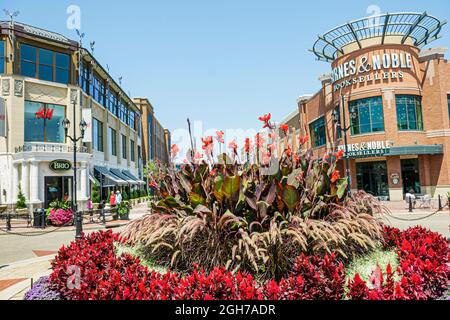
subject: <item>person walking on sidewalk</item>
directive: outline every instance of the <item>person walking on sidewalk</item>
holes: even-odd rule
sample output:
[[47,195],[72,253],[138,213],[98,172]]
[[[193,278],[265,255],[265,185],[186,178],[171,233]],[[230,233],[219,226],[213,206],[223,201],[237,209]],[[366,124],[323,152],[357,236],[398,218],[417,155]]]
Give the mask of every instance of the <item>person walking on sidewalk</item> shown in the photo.
[[114,191],[112,191],[110,197],[110,204],[111,208],[114,208],[116,205],[116,193],[115,195]]
[[118,190],[116,193],[116,205],[119,206],[121,205],[122,201],[122,196],[120,191]]

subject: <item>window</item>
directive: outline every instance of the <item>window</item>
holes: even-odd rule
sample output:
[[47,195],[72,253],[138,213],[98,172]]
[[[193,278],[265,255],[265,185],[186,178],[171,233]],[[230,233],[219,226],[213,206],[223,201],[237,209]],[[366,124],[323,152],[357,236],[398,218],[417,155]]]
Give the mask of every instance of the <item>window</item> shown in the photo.
[[114,92],[109,89],[107,95],[107,107],[109,111],[113,114],[117,116],[117,111],[118,107],[117,105],[118,99],[117,101],[117,96]]
[[149,159],[153,159],[153,129],[154,131],[153,124],[153,118],[151,114],[149,114],[148,117],[148,145],[149,143],[148,157]]
[[130,128],[134,130],[136,129],[135,122],[135,115],[134,111],[131,111],[130,109],[129,114],[129,124]]
[[448,102],[448,106],[449,120],[450,118],[450,95],[447,95]]
[[370,98],[353,101],[349,102],[349,110],[354,109],[356,113],[355,117],[351,119],[351,134],[354,135],[364,134],[376,132],[384,132],[384,117],[383,112],[382,97],[374,97]]
[[0,74],[6,73],[5,72],[5,41],[0,41]]
[[100,121],[94,118],[93,119],[93,148],[98,151],[101,152],[103,152],[104,151],[103,146],[103,123]]
[[133,162],[135,162],[135,142],[132,140],[130,140],[130,160]]
[[122,157],[123,159],[127,159],[127,140],[126,136],[122,135]]
[[423,130],[423,122],[422,111],[421,98],[420,96],[404,95],[396,95],[396,105],[398,125],[398,131]]
[[24,129],[25,127],[24,136],[25,142],[38,142],[61,143],[65,143],[65,133],[62,122],[65,117],[65,107],[57,105],[39,103],[37,102],[25,101]]
[[116,130],[113,129],[109,127],[108,138],[109,151],[112,156],[117,156],[117,137]]
[[93,97],[97,102],[103,106],[105,106],[105,86],[103,80],[101,79],[96,75],[94,75],[93,81],[94,79],[93,92]]
[[310,130],[312,142],[312,146],[314,147],[318,147],[326,145],[326,128],[325,117],[323,117],[319,119],[310,124]]
[[119,101],[119,105],[118,116],[121,121],[125,123],[129,123],[127,122],[128,116],[128,109],[125,104],[125,103],[121,98]]
[[66,84],[69,83],[70,65],[70,59],[69,55],[60,53],[45,49],[23,44],[20,45],[21,68],[21,74],[24,76],[36,78],[47,81],[52,81]]

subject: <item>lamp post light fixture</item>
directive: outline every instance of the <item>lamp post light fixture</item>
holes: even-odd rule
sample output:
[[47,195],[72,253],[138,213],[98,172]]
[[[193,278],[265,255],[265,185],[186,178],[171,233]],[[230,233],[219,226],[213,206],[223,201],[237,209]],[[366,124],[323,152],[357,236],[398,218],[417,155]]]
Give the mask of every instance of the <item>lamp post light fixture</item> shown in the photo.
[[[72,192],[73,194],[71,202],[72,202],[72,209],[75,215],[76,235],[76,239],[81,239],[83,235],[82,234],[82,217],[81,212],[78,212],[77,197],[77,142],[84,138],[87,127],[87,123],[82,119],[79,124],[79,128],[81,133],[81,137],[77,137],[76,125],[73,126],[73,136],[69,136],[68,132],[71,124],[69,119],[65,118],[62,122],[62,125],[65,131],[66,138],[73,142],[73,185]],[[76,102],[74,102],[73,115],[73,122],[76,123]]]
[[[346,167],[346,177],[348,182],[347,185],[347,191],[349,195],[351,192],[351,176],[350,172],[349,153],[348,147],[347,132],[353,127],[351,123],[348,127],[346,123],[345,110],[345,96],[341,94],[340,103],[340,113],[334,110],[332,114],[332,119],[337,128],[337,130],[343,133],[344,139],[344,147]],[[350,113],[349,115],[351,120],[355,120],[357,117],[357,110],[354,106],[350,109]],[[343,124],[341,124],[340,114],[344,115],[343,118]]]

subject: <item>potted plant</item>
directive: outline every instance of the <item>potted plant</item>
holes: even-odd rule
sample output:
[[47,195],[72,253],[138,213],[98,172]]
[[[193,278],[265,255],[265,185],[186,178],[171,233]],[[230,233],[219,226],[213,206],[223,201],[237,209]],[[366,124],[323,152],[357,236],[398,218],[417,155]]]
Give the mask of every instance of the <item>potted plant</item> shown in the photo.
[[46,210],[47,216],[47,220],[54,226],[59,227],[68,225],[73,223],[74,215],[69,202],[65,201],[55,201],[50,204],[50,207]]
[[124,201],[118,206],[117,211],[120,220],[129,220],[129,216],[130,208],[129,202],[125,201]]

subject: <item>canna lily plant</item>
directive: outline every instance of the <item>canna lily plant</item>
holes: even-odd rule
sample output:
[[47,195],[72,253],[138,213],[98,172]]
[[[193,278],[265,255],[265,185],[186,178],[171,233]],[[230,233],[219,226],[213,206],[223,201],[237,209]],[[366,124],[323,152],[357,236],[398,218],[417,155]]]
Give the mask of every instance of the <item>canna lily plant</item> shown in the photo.
[[[382,237],[382,225],[371,215],[376,211],[383,211],[381,207],[374,205],[375,199],[365,193],[347,196],[347,179],[341,177],[336,164],[344,155],[341,151],[331,151],[321,159],[314,158],[312,152],[304,148],[308,139],[302,136],[298,139],[300,147],[296,150],[294,145],[288,143],[293,137],[286,126],[280,128],[285,134],[285,139],[278,139],[275,126],[269,122],[269,114],[260,118],[269,132],[267,140],[259,133],[255,138],[255,146],[251,148],[250,139],[246,139],[244,147],[245,162],[239,162],[238,147],[234,140],[229,144],[230,154],[219,154],[216,161],[205,162],[198,157],[187,159],[178,171],[173,165],[158,175],[157,200],[151,203],[151,214],[129,224],[122,235],[131,244],[140,246],[145,256],[161,264],[181,270],[192,270],[197,263],[206,270],[225,265],[228,269],[251,271],[265,278],[280,278],[288,273],[293,264],[293,259],[302,253],[322,254],[335,252],[343,261],[377,246]],[[213,157],[213,138],[201,139],[208,158]],[[277,159],[277,149],[283,150]],[[264,162],[259,160],[260,154],[264,155]]]

